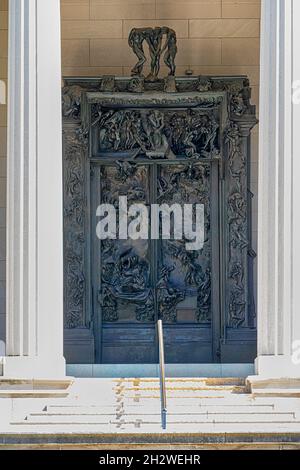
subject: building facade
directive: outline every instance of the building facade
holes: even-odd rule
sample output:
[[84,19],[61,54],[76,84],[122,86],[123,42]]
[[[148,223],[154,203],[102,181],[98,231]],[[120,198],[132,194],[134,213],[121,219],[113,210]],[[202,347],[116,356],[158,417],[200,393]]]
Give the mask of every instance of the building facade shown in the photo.
[[[252,191],[256,193],[256,166],[258,165],[257,209],[253,209],[253,240],[257,239],[257,274],[257,346],[254,377],[249,377],[250,387],[258,383],[281,388],[280,380],[300,379],[300,365],[298,358],[300,328],[298,283],[300,260],[299,243],[300,216],[297,209],[299,172],[297,126],[300,122],[297,88],[300,65],[296,47],[300,38],[297,28],[300,7],[295,0],[232,1],[190,2],[147,1],[131,3],[127,2],[111,3],[94,0],[83,2],[48,0],[43,2],[10,0],[1,4],[1,45],[5,51],[7,10],[9,19],[8,52],[7,170],[5,160],[6,110],[1,108],[1,210],[0,214],[1,258],[1,289],[2,373],[4,379],[45,378],[65,381],[66,365],[64,356],[63,223],[62,125],[61,112],[61,77],[67,76],[127,75],[133,59],[125,43],[131,27],[164,24],[178,30],[178,74],[193,71],[195,75],[248,75],[254,90],[254,102],[259,83],[259,49],[260,57],[259,129],[259,158],[255,157],[257,134],[254,130]],[[0,53],[1,74],[6,78],[5,52]],[[7,201],[4,187],[7,173]],[[6,251],[4,247],[5,229],[7,234]],[[6,288],[6,308],[3,302]],[[63,59],[63,70],[61,66],[61,50]]]

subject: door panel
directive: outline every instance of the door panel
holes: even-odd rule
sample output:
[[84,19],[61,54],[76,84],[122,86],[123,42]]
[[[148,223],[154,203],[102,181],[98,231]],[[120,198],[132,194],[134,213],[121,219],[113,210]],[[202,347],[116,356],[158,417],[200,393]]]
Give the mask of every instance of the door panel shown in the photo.
[[[183,299],[179,300],[176,311],[171,316],[161,311],[162,317],[165,322],[186,322],[210,324],[211,320],[211,265],[210,220],[210,164],[195,164],[183,165],[163,166],[160,170],[159,187],[164,186],[164,192],[159,194],[159,202],[170,204],[179,203],[181,206],[185,204],[204,204],[205,221],[204,248],[200,250],[186,250],[186,240],[162,240],[160,244],[159,271],[161,276],[167,270],[169,274],[166,284],[175,287],[182,293]],[[214,188],[217,195],[218,188]],[[175,314],[179,309],[179,315]]]
[[[113,240],[109,239],[101,242],[101,287],[100,292],[102,311],[102,322],[149,322],[154,321],[154,308],[153,293],[151,287],[151,270],[150,266],[151,258],[151,248],[148,240]],[[101,167],[100,180],[100,202],[112,204],[113,206],[118,207],[119,196],[127,196],[128,204],[139,203],[149,204],[149,168],[142,166],[135,168],[131,175],[126,174],[120,162],[113,166]]]
[[[116,363],[155,362],[156,354],[155,327],[154,329],[155,313],[151,263],[152,256],[151,243],[147,240],[99,240],[95,237],[94,241],[96,257],[99,261],[99,265],[93,268],[95,285],[98,293],[97,304],[98,308],[97,317],[101,319],[97,323],[99,327],[97,334],[99,338],[97,355],[100,362]],[[145,165],[130,168],[129,163],[126,167],[120,162],[116,162],[112,165],[96,165],[94,183],[93,187],[96,187],[93,214],[96,214],[96,206],[97,202],[111,204],[118,208],[119,204],[119,196],[127,196],[128,204],[141,203],[149,205],[150,197],[150,185],[149,166]]]
[[[211,162],[172,163],[164,161],[148,163],[137,161],[133,163],[116,161],[110,164],[98,162],[94,163],[92,193],[93,203],[92,214],[96,214],[97,201],[113,204],[118,209],[119,196],[128,196],[128,205],[133,203],[156,204],[190,204],[204,204],[204,247],[198,251],[185,249],[187,240],[173,240],[174,220],[171,216],[171,240],[165,240],[109,240],[100,241],[95,236],[92,250],[94,254],[92,258],[93,283],[98,294],[96,305],[97,315],[97,356],[99,362],[118,363],[146,363],[157,362],[156,319],[162,318],[164,325],[164,331],[166,350],[166,362],[171,363],[195,363],[213,361],[211,281],[212,262],[211,251],[211,216],[210,201],[212,192],[218,199],[218,186],[211,187]],[[217,227],[218,212],[212,214]],[[149,210],[151,227],[151,211]],[[96,221],[91,225],[96,226]]]
[[[158,305],[158,313],[165,325],[166,361],[170,363],[183,362],[203,362],[212,360],[212,332],[211,323],[212,319],[211,304],[211,257],[210,224],[210,195],[211,191],[210,172],[210,164],[194,163],[187,164],[160,165],[158,183],[158,203],[171,205],[178,203],[182,208],[184,204],[204,204],[204,210],[205,221],[204,245],[202,250],[186,250],[186,240],[161,240],[159,244],[158,273],[159,278],[157,291]],[[214,190],[216,195],[218,191],[217,186]]]
[[143,364],[148,363],[157,363],[156,332],[154,324],[145,323],[132,325],[122,323],[121,321],[117,323],[104,323],[102,330],[102,350],[101,361],[102,363],[131,364],[139,363]]

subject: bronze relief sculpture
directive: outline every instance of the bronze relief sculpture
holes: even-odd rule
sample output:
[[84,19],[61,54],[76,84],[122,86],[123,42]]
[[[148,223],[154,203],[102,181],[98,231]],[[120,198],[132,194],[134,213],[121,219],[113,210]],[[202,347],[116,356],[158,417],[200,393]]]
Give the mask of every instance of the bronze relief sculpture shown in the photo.
[[138,61],[132,70],[132,76],[142,76],[143,68],[146,61],[146,57],[144,49],[144,42],[148,43],[151,62],[151,72],[146,78],[146,80],[151,81],[157,80],[160,69],[160,61],[163,54],[164,54],[164,64],[170,69],[169,76],[175,76],[176,67],[175,64],[175,59],[177,52],[177,40],[175,31],[167,27],[159,27],[151,28],[133,28],[130,33],[128,41],[129,45],[138,58]]
[[[175,76],[177,47],[175,30],[163,26],[131,29],[128,42],[138,60],[132,71],[132,77],[108,75],[94,78],[67,78],[63,89],[64,151],[65,328],[77,349],[78,337],[88,342],[87,331],[93,338],[84,360],[88,364],[91,356],[99,363],[151,363],[156,361],[154,323],[158,317],[164,321],[167,347],[166,357],[169,363],[230,362],[234,357],[251,362],[255,353],[255,308],[253,292],[253,261],[255,254],[251,245],[251,193],[248,186],[250,179],[250,132],[256,122],[255,107],[250,103],[251,90],[246,76]],[[150,239],[131,241],[120,239],[98,240],[94,235],[96,207],[100,202],[118,207],[120,195],[126,195],[129,203],[147,205],[200,204],[204,205],[204,229],[205,237],[203,249],[188,251],[184,240]],[[158,78],[162,63],[169,69],[168,77]]]

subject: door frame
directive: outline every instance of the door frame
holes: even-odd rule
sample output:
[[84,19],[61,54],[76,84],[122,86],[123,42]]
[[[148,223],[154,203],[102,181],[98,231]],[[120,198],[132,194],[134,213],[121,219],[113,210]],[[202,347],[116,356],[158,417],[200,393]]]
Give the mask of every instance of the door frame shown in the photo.
[[[98,92],[112,83],[104,77],[97,78],[66,78],[63,93],[63,114],[64,173],[68,176],[68,164],[75,159],[74,168],[81,186],[79,197],[85,211],[80,223],[74,224],[74,212],[65,223],[65,253],[69,253],[67,259],[65,254],[64,284],[65,300],[65,353],[68,363],[94,363],[94,320],[90,313],[88,300],[91,295],[89,280],[87,253],[89,254],[88,243],[76,239],[69,241],[69,224],[75,227],[75,231],[86,234],[90,228],[86,222],[86,217],[88,210],[86,188],[87,170],[86,163],[89,159],[90,150],[88,121],[91,110],[101,95],[108,103],[112,97],[110,91]],[[196,77],[175,77],[178,93],[168,93],[165,101],[183,100],[192,94],[199,102],[207,104],[210,100],[218,102],[222,110],[222,124],[224,129],[230,124],[236,123],[239,128],[239,146],[246,160],[250,159],[250,130],[256,125],[255,108],[250,102],[251,92],[246,76],[216,77]],[[232,328],[227,325],[228,309],[228,283],[224,275],[226,271],[228,235],[225,242],[220,244],[220,252],[222,279],[220,283],[221,322],[220,343],[221,359],[223,363],[251,363],[256,354],[256,330],[252,327]],[[226,209],[227,204],[226,171],[228,164],[228,143],[222,142],[226,159],[223,164],[224,181],[220,183],[220,197],[224,208],[220,215],[220,227],[228,224]],[[119,91],[123,98],[137,99],[141,97],[142,93],[135,93],[130,90],[131,78],[114,77],[114,89]],[[153,85],[144,84],[142,89],[154,91],[146,94],[157,100],[156,88],[163,91],[163,80]],[[64,184],[64,204],[70,205],[69,188]],[[253,353],[249,356],[249,347]],[[82,245],[79,251],[78,244]],[[214,348],[217,352],[217,343]]]

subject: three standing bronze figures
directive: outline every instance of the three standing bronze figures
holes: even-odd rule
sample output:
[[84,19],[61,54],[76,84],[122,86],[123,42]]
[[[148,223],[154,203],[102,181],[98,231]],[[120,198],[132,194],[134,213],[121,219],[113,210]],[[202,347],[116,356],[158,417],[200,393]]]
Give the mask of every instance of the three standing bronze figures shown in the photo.
[[155,81],[158,77],[160,69],[160,61],[163,54],[164,64],[170,69],[169,76],[175,76],[176,67],[175,64],[175,59],[177,52],[177,40],[175,31],[167,27],[158,27],[152,28],[148,27],[146,28],[133,28],[130,33],[128,41],[129,45],[138,58],[138,61],[132,70],[132,76],[142,76],[143,69],[146,62],[147,61],[144,49],[144,42],[148,43],[151,62],[151,69],[150,73],[146,78],[147,81]]

